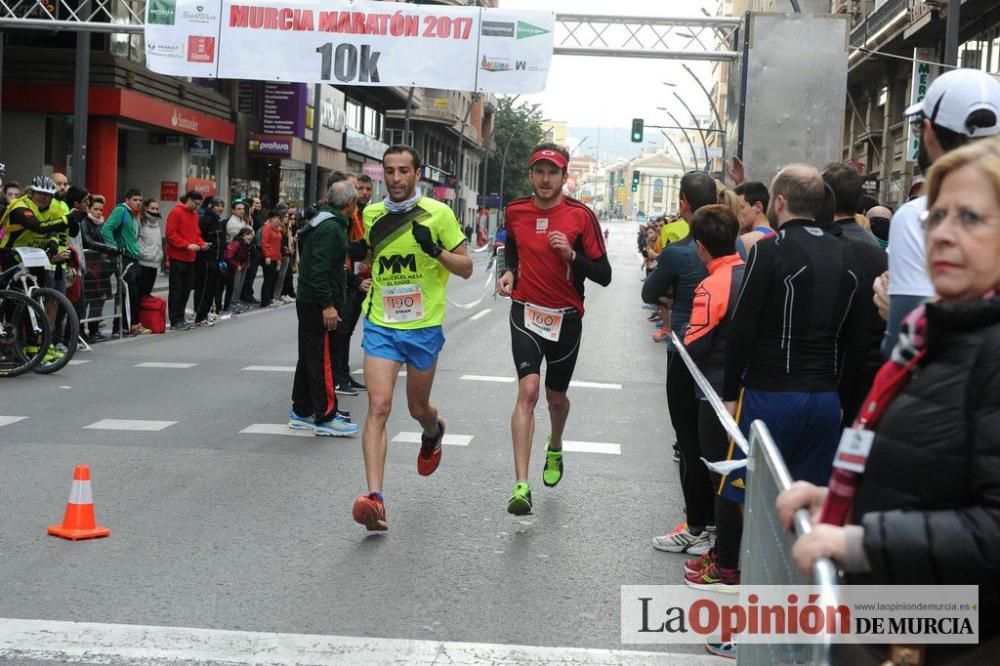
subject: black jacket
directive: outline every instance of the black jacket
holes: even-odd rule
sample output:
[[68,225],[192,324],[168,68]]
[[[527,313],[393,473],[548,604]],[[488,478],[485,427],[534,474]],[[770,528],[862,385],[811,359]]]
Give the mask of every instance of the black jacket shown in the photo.
[[121,254],[117,247],[106,243],[102,233],[101,226],[96,224],[88,217],[85,217],[80,220],[80,230],[84,249],[96,251],[108,256],[115,256]]
[[854,505],[854,521],[864,526],[864,550],[873,570],[869,579],[856,582],[878,584],[979,584],[981,640],[1000,634],[1000,383],[1000,298],[972,303],[928,305],[927,353],[909,384],[899,394],[881,419]]
[[202,237],[205,242],[213,244],[208,250],[198,253],[198,261],[208,261],[213,264],[223,260],[226,246],[226,221],[217,216],[212,210],[206,210],[200,219],[199,224]]

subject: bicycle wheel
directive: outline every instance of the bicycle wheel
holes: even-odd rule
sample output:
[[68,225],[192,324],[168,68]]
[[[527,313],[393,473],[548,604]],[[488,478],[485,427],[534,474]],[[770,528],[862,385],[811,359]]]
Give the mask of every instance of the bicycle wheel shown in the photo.
[[66,366],[76,353],[79,341],[79,319],[74,307],[67,297],[60,292],[49,288],[35,287],[30,290],[31,298],[40,304],[47,313],[54,311],[55,315],[53,320],[51,346],[43,357],[42,362],[33,368],[35,372],[43,374],[54,373]]
[[30,371],[40,364],[51,343],[51,328],[43,307],[20,292],[0,289],[0,377],[13,377]]

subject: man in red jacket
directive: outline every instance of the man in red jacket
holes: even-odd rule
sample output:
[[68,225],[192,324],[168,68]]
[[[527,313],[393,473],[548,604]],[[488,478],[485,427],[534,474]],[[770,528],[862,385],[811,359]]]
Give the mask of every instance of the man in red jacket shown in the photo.
[[201,235],[199,224],[198,208],[204,196],[195,191],[190,191],[181,198],[181,205],[175,206],[167,217],[166,226],[167,256],[170,262],[168,305],[168,311],[171,329],[184,331],[190,330],[193,325],[185,320],[185,308],[191,292],[194,267],[197,253],[208,248]]

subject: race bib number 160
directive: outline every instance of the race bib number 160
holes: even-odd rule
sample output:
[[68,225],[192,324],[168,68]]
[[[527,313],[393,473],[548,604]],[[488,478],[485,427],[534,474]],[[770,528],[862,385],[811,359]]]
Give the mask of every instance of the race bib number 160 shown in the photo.
[[545,339],[556,342],[559,340],[564,316],[562,312],[532,305],[526,304],[524,310],[525,327]]
[[382,289],[382,296],[385,321],[397,323],[415,321],[423,319],[424,313],[422,298],[422,293],[420,285],[410,285],[387,286]]

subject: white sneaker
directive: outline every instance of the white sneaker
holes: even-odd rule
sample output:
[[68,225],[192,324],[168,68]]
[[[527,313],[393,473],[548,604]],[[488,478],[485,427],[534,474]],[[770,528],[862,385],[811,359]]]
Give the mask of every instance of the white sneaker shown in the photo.
[[295,302],[295,299],[289,296],[285,295],[286,296],[282,296],[281,300],[285,303],[291,303]]
[[343,437],[352,435],[358,432],[361,427],[357,424],[351,423],[339,415],[332,419],[324,422],[314,422],[313,430],[315,435],[321,437]]
[[701,555],[711,549],[711,542],[707,528],[698,535],[693,535],[688,531],[686,522],[679,524],[670,534],[653,537],[653,545],[655,549],[673,553],[688,553],[694,555]]

